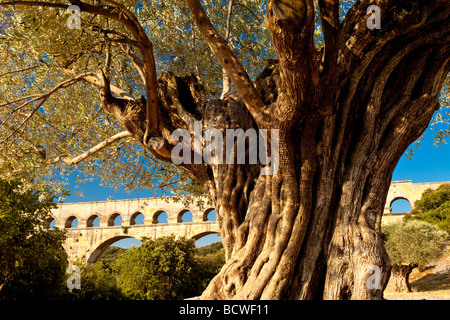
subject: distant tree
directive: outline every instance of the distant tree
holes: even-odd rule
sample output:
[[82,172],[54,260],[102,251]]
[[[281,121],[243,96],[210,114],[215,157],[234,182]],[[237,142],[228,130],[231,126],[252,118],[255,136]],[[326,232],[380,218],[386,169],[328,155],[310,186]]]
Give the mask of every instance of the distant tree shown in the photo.
[[128,298],[136,299],[161,300],[168,300],[181,299],[201,294],[199,282],[196,276],[199,267],[197,262],[194,257],[195,251],[194,241],[183,238],[175,238],[173,235],[156,239],[146,239],[140,247],[133,247],[118,257],[116,261],[112,264],[112,268],[115,273],[118,284],[122,289]]
[[208,284],[219,272],[225,263],[225,251],[222,242],[216,242],[207,246],[196,248],[196,257],[199,263],[199,273],[197,277],[201,282],[202,291],[206,288]]
[[395,291],[399,292],[403,291],[410,292],[409,275],[415,267],[422,266],[439,258],[443,252],[448,243],[449,238],[448,234],[434,225],[421,221],[414,220],[403,223],[384,225],[382,230],[384,238],[386,251],[387,251],[391,260],[392,268],[391,275],[393,282]]
[[404,220],[407,221],[413,219],[424,221],[436,225],[450,234],[450,184],[443,184],[435,190],[429,189],[424,192],[420,200],[416,201],[414,205],[414,209],[409,213],[405,215]]
[[97,262],[101,262],[105,268],[111,269],[111,264],[123,253],[127,251],[127,249],[115,246],[111,246],[104,251],[99,258]]
[[9,300],[26,299],[55,299],[64,293],[65,283],[65,272],[67,265],[67,256],[62,246],[66,234],[59,230],[44,230],[44,223],[50,216],[50,210],[56,206],[54,194],[49,190],[43,193],[32,190],[24,190],[21,182],[17,180],[0,180],[0,298]]

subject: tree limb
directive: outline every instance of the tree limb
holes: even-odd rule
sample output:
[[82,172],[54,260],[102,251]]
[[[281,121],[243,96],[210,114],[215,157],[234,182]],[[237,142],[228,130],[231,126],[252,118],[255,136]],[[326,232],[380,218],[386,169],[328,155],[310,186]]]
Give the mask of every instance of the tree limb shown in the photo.
[[[227,13],[226,25],[225,38],[225,42],[228,44],[231,33],[231,23],[233,8],[234,0],[229,0],[228,4]],[[231,81],[225,69],[222,69],[223,79],[223,86],[221,98],[223,98],[226,94],[230,92],[231,88]]]
[[265,23],[272,39],[279,58],[280,73],[283,86],[286,89],[284,95],[293,107],[291,113],[295,113],[295,117],[301,116],[304,119],[315,112],[318,104],[319,70],[316,60],[316,50],[313,43],[314,27],[314,4],[312,0],[271,0],[268,4],[265,16]]
[[319,0],[318,3],[319,3],[325,46],[324,66],[322,72],[325,77],[335,78],[335,74],[336,70],[338,53],[339,49],[339,36],[340,32],[339,15],[339,0]]
[[130,132],[126,131],[122,131],[105,140],[88,150],[77,156],[72,158],[68,158],[67,156],[59,156],[45,162],[48,164],[55,164],[61,161],[68,165],[75,165],[98,152],[99,151],[104,149],[119,140],[132,136]]
[[[112,4],[116,9],[120,9],[123,14],[118,15],[119,21],[123,23],[127,22],[127,27],[136,39],[141,53],[144,66],[144,71],[146,92],[147,124],[146,129],[143,144],[149,146],[149,138],[159,136],[158,129],[159,131],[159,121],[157,83],[156,69],[155,60],[153,52],[153,46],[146,34],[142,26],[132,12],[128,10],[125,6],[112,0],[105,0],[105,2]],[[80,0],[76,0],[77,3]]]
[[0,142],[0,143],[4,143],[26,124],[31,118],[40,108],[47,100],[50,96],[61,88],[65,88],[75,83],[79,82],[82,78],[90,73],[86,74],[83,74],[71,79],[66,80],[62,82],[56,86],[48,92],[41,95],[36,98],[26,102],[17,108],[16,107],[15,111],[19,110],[25,106],[40,99],[43,99],[39,103],[26,117],[19,126],[12,131],[7,137]]
[[207,15],[199,0],[186,0],[187,5],[200,32],[203,38],[207,43],[211,50],[227,73],[230,77],[247,108],[257,123],[263,116],[262,112],[265,106],[261,97],[255,88],[249,76],[236,56],[223,38],[218,33],[212,24]]
[[[101,70],[100,70],[95,73],[95,75],[87,75],[82,77],[84,81],[95,85],[103,89],[104,85],[104,84],[100,75],[101,75]],[[134,100],[134,97],[133,97],[125,91],[120,88],[113,85],[110,85],[110,91],[119,97],[123,99],[130,100]],[[78,75],[73,71],[69,69],[59,67],[59,68],[56,69],[68,75],[73,77],[77,77]]]
[[139,58],[128,45],[121,43],[119,45],[120,48],[130,60],[133,64],[135,68],[138,72],[144,82],[145,82],[145,76],[144,65],[142,59]]
[[[150,137],[158,137],[159,123],[157,84],[155,60],[153,53],[153,47],[138,19],[134,16],[132,12],[123,5],[111,0],[103,0],[112,5],[93,5],[77,0],[71,0],[70,3],[79,7],[81,11],[99,15],[110,18],[123,24],[128,29],[135,39],[137,43],[142,56],[145,72],[145,83],[147,99],[146,100],[147,116],[146,114],[147,121],[146,130],[143,143],[148,146]],[[1,6],[12,5],[22,5],[61,8],[66,9],[70,5],[66,4],[52,3],[37,1],[26,1],[21,0],[15,1],[0,2]],[[156,144],[149,143],[153,145],[158,145]]]
[[32,66],[20,69],[7,72],[6,72],[2,74],[0,74],[0,77],[10,74],[20,72],[31,70],[36,68],[40,66],[41,65],[36,65]]

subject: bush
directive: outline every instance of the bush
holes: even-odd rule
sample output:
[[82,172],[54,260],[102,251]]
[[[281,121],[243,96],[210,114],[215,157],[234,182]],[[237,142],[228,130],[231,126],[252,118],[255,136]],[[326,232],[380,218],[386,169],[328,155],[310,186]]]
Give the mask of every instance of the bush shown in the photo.
[[109,268],[101,261],[98,262],[87,267],[85,263],[80,261],[75,262],[82,270],[81,275],[81,288],[70,290],[69,298],[76,300],[116,300],[124,298],[119,287],[118,287],[116,279]]
[[194,240],[188,240],[184,238],[176,238],[173,236],[168,236],[155,239],[146,239],[140,247],[132,247],[122,254],[113,262],[111,266],[115,274],[119,286],[128,297],[134,299],[159,300],[167,300],[182,299],[198,295],[201,289],[199,280],[197,276],[199,271],[200,267],[194,256],[195,252]]
[[391,259],[391,264],[424,265],[439,258],[442,254],[448,242],[448,234],[436,226],[430,224],[422,221],[411,220],[405,223],[394,224],[383,226],[383,233],[385,237],[385,247]]

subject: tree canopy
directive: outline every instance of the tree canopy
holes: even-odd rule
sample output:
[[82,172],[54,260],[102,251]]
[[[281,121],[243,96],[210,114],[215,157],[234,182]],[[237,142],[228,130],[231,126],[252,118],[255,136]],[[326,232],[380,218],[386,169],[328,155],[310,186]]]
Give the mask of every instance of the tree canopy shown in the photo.
[[449,238],[448,234],[435,225],[423,221],[415,220],[411,220],[404,223],[400,223],[384,225],[382,230],[386,249],[391,261],[392,267],[392,273],[391,277],[393,285],[395,291],[399,292],[403,291],[410,292],[409,275],[413,269],[418,266],[423,267],[427,264],[435,261],[440,258],[448,244]]
[[153,300],[166,300],[181,299],[194,296],[200,294],[201,287],[200,266],[195,258],[194,241],[181,238],[176,240],[174,236],[168,236],[153,240],[149,239],[145,240],[141,246],[137,247],[132,247],[122,254],[112,263],[111,267],[116,276],[117,282],[126,296],[136,299]]
[[[129,138],[113,139],[115,143],[86,158],[84,162],[70,161],[95,145],[112,137],[123,130],[117,120],[101,108],[98,88],[92,85],[100,68],[107,72],[110,82],[118,89],[113,93],[126,96],[146,95],[142,75],[142,58],[134,40],[127,33],[127,28],[121,23],[100,15],[91,15],[81,12],[81,29],[69,29],[66,24],[71,15],[64,7],[56,8],[19,6],[21,7],[1,7],[2,23],[0,30],[0,59],[5,62],[0,66],[0,89],[1,148],[0,173],[5,176],[14,175],[22,171],[31,171],[39,181],[59,183],[70,181],[74,172],[80,182],[101,176],[103,184],[129,190],[144,188],[156,191],[177,191],[177,194],[202,192],[188,174],[174,166],[156,159],[136,142]],[[180,76],[190,72],[198,76],[209,97],[219,97],[222,90],[222,70],[196,28],[184,1],[152,1],[151,5],[137,4],[133,1],[120,1],[136,16],[153,45],[157,75],[168,70]],[[253,1],[239,1],[234,4],[229,29],[229,41],[254,80],[264,66],[266,58],[275,57],[263,20],[265,1]],[[205,1],[205,6],[220,33],[225,35],[227,24],[227,9],[218,1]]]
[[[198,195],[203,191],[187,172],[166,162],[158,160],[127,135],[117,120],[102,108],[99,93],[99,70],[104,70],[113,86],[113,94],[127,98],[146,94],[142,56],[138,45],[126,25],[114,18],[81,11],[81,29],[69,29],[66,22],[72,17],[62,0],[50,3],[43,2],[40,6],[0,6],[0,58],[3,62],[0,68],[0,159],[0,174],[4,177],[16,176],[25,170],[35,175],[35,182],[50,183],[61,186],[75,179],[79,184],[100,177],[102,184],[129,191],[144,188],[155,192]],[[132,1],[118,2],[132,12],[152,43],[157,77],[168,70],[179,76],[191,73],[200,79],[208,97],[219,98],[223,89],[222,68],[199,33],[184,1],[170,1],[156,0],[149,5]],[[206,0],[203,4],[212,22],[220,34],[225,37],[253,81],[266,65],[266,61],[277,57],[264,21],[267,0],[214,1]],[[441,125],[449,122],[449,78],[442,89],[441,109],[434,117],[437,143],[444,141],[450,131]],[[319,5],[315,0],[315,22],[314,43],[319,50],[325,47]],[[339,2],[340,22],[353,4],[353,0]],[[104,145],[93,152],[87,152],[102,141]],[[1,1],[5,4],[13,4],[18,1]]]
[[17,299],[50,299],[59,297],[65,285],[65,272],[67,265],[67,256],[62,246],[66,234],[60,230],[45,230],[45,222],[50,216],[50,210],[56,206],[54,194],[47,190],[48,194],[40,193],[34,190],[24,190],[23,184],[19,181],[7,181],[0,178],[0,298]]
[[393,265],[400,265],[402,264],[416,266],[420,265],[423,266],[439,258],[442,254],[448,243],[449,238],[447,233],[443,231],[439,228],[423,221],[413,221],[415,220],[404,223],[385,225],[383,228],[383,233],[385,237],[385,246]]

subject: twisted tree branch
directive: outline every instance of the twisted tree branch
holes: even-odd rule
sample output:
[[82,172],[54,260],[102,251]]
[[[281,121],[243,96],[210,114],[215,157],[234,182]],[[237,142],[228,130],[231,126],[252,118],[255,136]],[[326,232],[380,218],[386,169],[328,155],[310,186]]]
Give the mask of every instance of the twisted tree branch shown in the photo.
[[56,157],[50,160],[46,160],[46,164],[55,164],[61,161],[68,165],[75,165],[98,152],[99,151],[104,149],[119,140],[132,136],[130,132],[126,131],[122,131],[105,140],[88,150],[79,155],[72,158],[62,155]]
[[215,28],[212,24],[199,0],[186,0],[187,5],[199,30],[202,37],[207,43],[211,50],[235,85],[238,92],[249,111],[257,123],[261,120],[263,115],[262,112],[265,106],[261,97],[255,88],[250,78],[242,65],[224,39],[220,36]]

